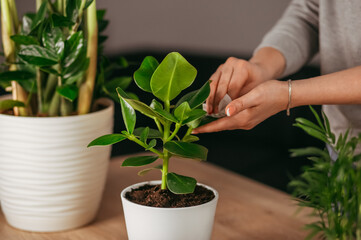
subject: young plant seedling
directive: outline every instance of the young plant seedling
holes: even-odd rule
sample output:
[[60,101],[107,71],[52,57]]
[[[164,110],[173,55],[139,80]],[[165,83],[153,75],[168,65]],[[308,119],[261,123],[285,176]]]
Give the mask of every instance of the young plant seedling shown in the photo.
[[[121,88],[117,88],[122,110],[122,116],[127,130],[119,134],[111,134],[100,137],[91,142],[88,147],[99,145],[110,145],[128,139],[138,144],[155,155],[133,157],[126,159],[121,166],[142,166],[150,164],[154,162],[158,159],[162,159],[163,164],[144,169],[137,174],[143,175],[152,170],[161,170],[162,174],[162,178],[161,189],[167,189],[176,194],[183,194],[192,193],[196,186],[197,182],[194,178],[180,175],[173,172],[169,172],[169,161],[172,156],[176,156],[200,160],[206,160],[208,150],[204,147],[192,142],[199,141],[198,137],[191,135],[192,129],[196,128],[200,123],[201,119],[205,116],[206,112],[202,110],[202,104],[206,99],[210,92],[210,86],[208,81],[198,90],[189,93],[180,98],[173,106],[170,102],[175,99],[182,91],[190,86],[196,78],[197,70],[180,54],[176,52],[172,52],[166,56],[160,64],[154,57],[149,56],[145,58],[140,67],[134,74],[134,78],[136,83],[142,90],[153,94],[157,99],[153,99],[149,106],[143,102],[130,98]],[[143,127],[135,129],[136,121],[136,110],[154,120],[157,129],[153,129],[149,127]],[[180,136],[180,128],[187,128],[186,133]],[[162,141],[162,150],[158,150],[159,144]]]

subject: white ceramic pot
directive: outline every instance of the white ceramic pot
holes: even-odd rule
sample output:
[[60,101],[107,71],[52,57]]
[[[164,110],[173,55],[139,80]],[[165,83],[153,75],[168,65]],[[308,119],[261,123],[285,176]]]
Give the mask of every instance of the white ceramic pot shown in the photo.
[[107,99],[101,99],[107,107],[102,110],[85,115],[61,117],[18,117],[0,114],[0,197],[2,209],[7,221],[11,226],[24,230],[42,232],[62,231],[79,227],[89,223],[95,216],[99,207],[105,183],[111,150],[111,146],[86,148],[90,141],[102,135],[111,133],[113,129],[113,103]]
[[146,184],[154,185],[162,183],[159,181],[151,181],[147,182],[139,183],[128,187],[121,192],[121,196],[126,224],[127,231],[129,240],[210,240],[211,238],[212,231],[218,196],[218,192],[214,189],[208,186],[202,184],[198,184],[213,191],[215,198],[209,202],[198,206],[179,208],[161,208],[145,206],[131,202],[125,198],[125,194],[133,189]]

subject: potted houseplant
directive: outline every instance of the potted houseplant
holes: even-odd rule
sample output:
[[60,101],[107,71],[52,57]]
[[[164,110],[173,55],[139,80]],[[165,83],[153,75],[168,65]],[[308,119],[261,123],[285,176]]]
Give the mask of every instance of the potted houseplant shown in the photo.
[[96,9],[96,2],[91,0],[76,0],[36,1],[37,9],[36,13],[26,14],[19,23],[14,0],[1,0],[1,16],[3,47],[6,61],[0,76],[0,85],[12,93],[12,100],[8,97],[0,98],[0,198],[3,212],[9,224],[17,228],[32,231],[61,231],[81,226],[89,222],[95,217],[101,198],[106,177],[108,162],[110,155],[110,147],[102,149],[86,149],[90,140],[101,134],[111,133],[113,129],[113,102],[107,99],[97,99],[103,96],[117,97],[113,86],[125,86],[132,81],[131,77],[106,81],[110,68],[106,66],[107,60],[100,54],[105,37],[97,34],[106,28],[107,22],[104,18],[105,11]]
[[[207,113],[200,108],[208,96],[210,91],[209,81],[205,83],[203,87],[196,91],[186,94],[175,103],[171,103],[182,91],[191,85],[197,74],[197,70],[178,53],[172,52],[166,56],[160,64],[155,58],[149,56],[145,58],[140,67],[134,74],[134,80],[141,89],[152,94],[156,97],[149,106],[141,101],[131,99],[122,89],[117,88],[122,109],[122,113],[126,129],[120,134],[113,134],[102,136],[92,141],[89,146],[97,146],[113,144],[127,139],[133,141],[152,153],[152,155],[132,157],[125,160],[121,166],[142,166],[154,163],[158,159],[162,159],[162,164],[146,168],[140,171],[138,175],[143,175],[152,170],[161,171],[162,181],[145,182],[133,185],[123,190],[121,196],[129,239],[137,240],[146,239],[195,239],[199,240],[210,239],[211,235],[218,195],[215,190],[202,184],[198,184],[194,178],[177,174],[169,171],[169,165],[172,156],[202,160],[206,160],[207,154],[206,148],[193,142],[199,139],[191,133],[192,129],[198,126],[202,117]],[[136,110],[153,119],[157,129],[145,127],[135,129],[136,117]],[[183,131],[182,127],[188,128]],[[138,226],[142,226],[141,231]]]
[[355,154],[355,150],[357,146],[361,141],[361,134],[355,137],[350,137],[348,131],[338,136],[337,141],[335,136],[330,130],[330,126],[326,115],[322,114],[326,123],[324,125],[319,117],[312,107],[311,108],[317,120],[318,124],[312,122],[302,118],[296,119],[296,126],[301,128],[312,136],[321,140],[328,146],[323,149],[312,147],[291,150],[293,156],[307,156],[312,161],[312,165],[307,167],[299,178],[294,179],[290,183],[299,206],[304,207],[311,208],[314,221],[304,227],[311,232],[306,239],[311,239],[316,236],[325,239],[361,239],[361,166],[360,164],[361,154]]

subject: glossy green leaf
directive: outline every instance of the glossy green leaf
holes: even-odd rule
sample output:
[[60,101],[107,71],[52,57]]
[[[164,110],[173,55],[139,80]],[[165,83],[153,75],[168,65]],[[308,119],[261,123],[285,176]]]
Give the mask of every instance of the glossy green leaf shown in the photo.
[[177,123],[178,121],[178,119],[170,113],[162,109],[158,108],[154,109],[155,113],[156,112],[164,118],[172,122],[173,122]]
[[42,41],[44,46],[48,49],[54,51],[58,54],[58,55],[60,58],[63,53],[64,49],[64,44],[63,33],[61,29],[57,27],[53,27],[47,26],[44,30],[42,36]]
[[24,47],[19,51],[18,55],[21,59],[30,64],[32,64],[38,66],[48,66],[52,65],[57,64],[58,60],[58,57],[55,52],[40,46],[36,45],[29,45]]
[[144,128],[140,135],[140,141],[144,143],[146,143],[146,142],[148,138],[149,131],[149,127],[145,127],[147,128]]
[[84,9],[87,9],[94,0],[86,0],[84,7]]
[[47,10],[47,1],[44,1],[39,8],[33,20],[32,19],[31,30],[32,32],[45,18]]
[[323,133],[319,131],[304,125],[297,123],[293,125],[302,129],[307,133],[312,136],[326,143],[329,143],[329,141],[326,135]]
[[157,165],[157,166],[149,168],[144,169],[138,172],[139,177],[140,176],[143,176],[150,172],[150,171],[154,170],[158,170],[162,171],[162,165]]
[[63,86],[58,86],[56,90],[59,94],[67,99],[72,102],[77,98],[79,91],[78,87],[74,85],[61,85]]
[[19,101],[13,100],[3,100],[1,101],[0,102],[0,111],[4,111],[10,109],[14,107],[24,107],[25,105],[24,103]]
[[29,35],[31,31],[31,28],[34,17],[35,19],[35,14],[33,13],[28,13],[24,15],[22,19],[21,30],[22,34],[25,35]]
[[[161,133],[158,130],[150,128],[149,127],[148,138],[161,138],[163,137]],[[140,137],[142,132],[143,132],[145,128],[143,127],[139,127],[141,128],[136,128],[133,133],[135,136]]]
[[296,122],[300,124],[304,125],[319,131],[322,132],[324,132],[324,129],[323,129],[314,123],[304,118],[296,118]]
[[165,119],[159,114],[154,110],[147,105],[137,100],[130,98],[121,88],[117,88],[118,95],[122,98],[131,106],[136,110],[149,117],[153,119],[156,118],[163,123],[164,123]]
[[122,164],[122,166],[142,166],[155,162],[158,158],[158,156],[138,156],[136,157],[131,157],[126,159]]
[[143,90],[148,92],[152,92],[152,90],[150,84],[151,79],[154,72],[157,68],[159,65],[158,61],[153,57],[151,56],[147,56],[143,61],[140,67],[134,74],[134,79],[139,88]]
[[208,97],[210,93],[210,84],[208,80],[200,89],[189,93],[180,98],[176,105],[176,107],[183,103],[184,102],[188,102],[190,107],[193,109],[198,107],[199,106],[204,102],[205,102]]
[[158,100],[153,99],[150,105],[151,108],[154,109],[163,109],[163,105],[157,101]]
[[150,83],[151,89],[153,94],[160,99],[165,102],[170,101],[176,97],[180,92],[191,85],[195,79],[197,74],[197,70],[182,56],[178,52],[173,52],[168,54],[155,71],[152,76]]
[[136,114],[134,108],[125,100],[120,96],[119,96],[121,107],[123,120],[127,130],[130,134],[132,134],[134,130],[136,122]]
[[66,15],[71,21],[76,22],[77,18],[78,18],[79,14],[80,7],[82,0],[66,0]]
[[181,175],[172,172],[167,174],[167,186],[170,191],[175,194],[186,194],[193,193],[197,184],[197,182],[194,178]]
[[197,144],[185,142],[175,141],[172,141],[165,143],[164,146],[168,151],[175,155],[187,158],[206,160],[208,151],[207,148]]
[[156,139],[152,139],[149,143],[147,148],[145,149],[148,150],[151,148],[154,148],[155,147],[157,143]]
[[132,77],[122,76],[112,79],[112,80],[105,83],[105,87],[109,90],[108,91],[116,92],[116,88],[119,87],[123,89],[124,91],[129,86],[132,81]]
[[208,113],[201,109],[193,109],[192,111],[188,113],[188,118],[182,122],[185,124],[189,123],[201,118],[207,114]]
[[177,107],[174,111],[174,115],[180,122],[188,118],[188,114],[190,113],[191,109],[188,103],[189,102],[185,102],[183,103]]
[[74,22],[73,22],[68,18],[64,16],[57,14],[53,14],[51,15],[52,23],[53,27],[70,27],[74,25]]
[[125,135],[121,134],[109,134],[100,137],[94,140],[90,143],[89,143],[88,147],[95,146],[100,146],[111,145],[117,143],[126,139],[128,138]]
[[0,82],[3,81],[27,81],[35,77],[35,74],[31,72],[19,70],[17,71],[11,71],[1,72],[0,75]]
[[12,36],[11,37],[11,38],[15,43],[23,45],[39,45],[39,44],[38,40],[34,37],[33,36],[21,35],[14,35]]
[[83,54],[82,55],[84,58],[84,51],[86,56],[86,51],[84,45],[84,38],[83,33],[84,32],[80,31],[74,34],[68,39],[65,41],[64,52],[64,57],[62,62],[63,68],[67,68],[71,66],[74,62],[79,65],[79,55]]
[[40,70],[44,72],[58,76],[62,75],[58,73],[58,71],[51,67],[41,67]]
[[182,140],[182,141],[187,142],[194,142],[199,141],[199,138],[196,136],[192,135],[189,135],[185,136]]

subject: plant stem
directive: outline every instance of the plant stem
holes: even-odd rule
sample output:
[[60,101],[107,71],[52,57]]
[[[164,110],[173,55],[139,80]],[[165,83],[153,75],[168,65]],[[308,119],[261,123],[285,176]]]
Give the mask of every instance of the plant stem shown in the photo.
[[54,94],[57,85],[58,79],[57,81],[57,76],[53,74],[49,74],[48,77],[46,84],[45,90],[44,93],[44,101],[47,102],[51,101],[51,99]]
[[85,15],[86,30],[88,42],[87,51],[87,56],[90,60],[89,66],[86,75],[85,82],[81,85],[79,90],[78,107],[78,114],[84,114],[89,113],[92,102],[93,93],[95,82],[97,66],[98,39],[97,13],[96,12],[96,1],[94,0],[91,4],[86,10]]
[[163,158],[163,154],[157,150],[153,148],[148,148],[148,146],[144,143],[138,139],[133,135],[129,135],[131,136],[128,136],[128,139],[138,144],[144,148],[145,148],[152,152],[156,154],[161,158]]
[[[162,178],[161,189],[164,190],[168,189],[167,188],[167,177],[169,164],[169,160],[170,156],[168,151],[167,149],[163,147],[163,159]],[[164,126],[163,141],[163,145],[167,142],[170,134],[170,127],[171,123],[168,121],[167,120]],[[165,111],[170,112],[170,103],[169,101],[165,101],[164,106],[165,104]]]
[[85,6],[86,0],[82,0],[81,3],[79,11],[78,17],[73,27],[72,26],[71,35],[75,33],[76,32],[78,28],[81,23],[83,16],[83,12],[84,12],[83,10]]
[[38,113],[43,113],[43,102],[42,85],[42,77],[40,69],[37,66],[36,71],[36,77],[37,89],[37,93],[38,109]]
[[186,133],[183,137],[182,140],[186,137],[190,135],[191,135],[193,128],[191,127],[189,127]]
[[172,134],[167,140],[168,141],[170,141],[175,137],[179,130],[181,126],[181,124],[176,123],[175,128]]
[[160,131],[161,134],[163,134],[163,129],[161,124],[158,119],[154,118],[154,120],[157,126],[159,131]]

